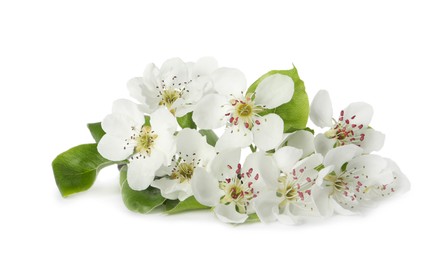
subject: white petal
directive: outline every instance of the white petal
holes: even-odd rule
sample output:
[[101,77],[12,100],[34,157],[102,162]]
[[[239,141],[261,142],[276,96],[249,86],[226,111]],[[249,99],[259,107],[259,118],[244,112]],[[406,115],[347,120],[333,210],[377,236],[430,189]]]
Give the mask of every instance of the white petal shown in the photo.
[[223,191],[219,188],[219,184],[217,179],[211,174],[207,172],[202,168],[197,168],[194,173],[191,179],[191,184],[193,193],[198,202],[204,205],[212,207],[218,204],[221,196],[223,195]]
[[192,116],[193,120],[199,128],[206,129],[213,129],[218,128],[222,126],[226,123],[224,116],[228,109],[224,105],[228,103],[227,98],[221,95],[217,94],[210,94],[203,97],[197,104]]
[[261,81],[256,89],[255,93],[255,98],[254,100],[257,105],[263,105],[267,108],[275,108],[281,105],[290,101],[294,93],[294,83],[292,79],[288,76],[280,74],[275,74],[268,77]]
[[213,83],[215,89],[219,94],[227,96],[234,95],[238,96],[242,94],[245,90],[247,86],[245,75],[241,71],[237,69],[231,68],[219,68],[212,73],[211,76]]
[[314,187],[312,191],[312,195],[319,212],[322,216],[327,217],[332,216],[334,212],[333,198],[330,198],[330,194],[331,190],[327,188]]
[[343,115],[344,120],[349,120],[351,124],[364,125],[362,126],[366,127],[370,124],[373,114],[373,110],[372,106],[366,103],[362,102],[354,102],[356,103],[352,103],[347,107],[345,108],[344,113],[344,117]]
[[315,136],[315,140],[314,143],[316,152],[322,154],[322,155],[326,155],[327,154],[329,150],[333,149],[334,146],[336,141],[335,139],[331,139],[327,138],[324,134],[317,134],[319,135]]
[[178,199],[178,191],[175,186],[179,184],[176,180],[172,180],[168,178],[160,178],[162,179],[154,180],[150,186],[160,189],[161,193],[161,195],[165,198],[172,200]]
[[331,203],[335,213],[339,214],[340,215],[349,216],[358,215],[359,213],[349,210],[345,208],[338,204],[335,200],[331,200],[330,203]]
[[133,152],[133,148],[131,147],[126,147],[126,149],[124,149],[127,143],[123,138],[116,137],[109,134],[105,134],[101,139],[98,144],[97,148],[99,153],[105,158],[112,161],[121,161],[127,159]]
[[148,90],[152,91],[156,91],[156,86],[157,86],[161,83],[160,80],[159,75],[160,77],[160,72],[157,66],[154,66],[156,65],[152,63],[147,65],[143,74],[143,81]]
[[112,135],[116,137],[121,137],[123,140],[128,138],[133,135],[134,132],[133,127],[136,129],[140,129],[142,125],[132,120],[132,119],[125,115],[119,114],[110,114],[105,117],[101,124],[102,129],[108,134]]
[[218,140],[215,147],[217,152],[229,149],[242,148],[247,147],[252,143],[253,139],[253,135],[251,131],[242,126],[231,126],[226,128],[223,134]]
[[156,132],[155,133],[159,134],[165,131],[172,134],[176,131],[177,127],[177,122],[174,116],[168,111],[166,107],[160,107],[160,108],[154,111],[150,116],[150,122],[152,130]]
[[331,165],[332,166],[328,166],[322,169],[318,172],[318,176],[316,182],[317,185],[320,186],[321,186],[324,180],[324,177],[329,174],[333,171],[334,167]]
[[144,158],[135,159],[131,161],[128,166],[128,171],[127,180],[130,187],[134,190],[143,190],[147,188],[151,184],[154,179],[155,175],[155,171],[159,169],[163,162],[163,156],[159,152],[153,151],[150,156],[147,156]]
[[284,124],[283,120],[277,115],[272,113],[264,116],[259,119],[262,124],[255,125],[252,129],[254,141],[255,145],[261,150],[266,151],[276,148],[281,142],[283,138],[283,134]]
[[286,140],[288,146],[291,146],[302,150],[303,154],[302,153],[302,157],[306,157],[315,152],[314,138],[315,138],[311,132],[304,130],[300,130],[291,134]]
[[141,103],[145,103],[146,102],[145,97],[143,94],[143,92],[146,87],[144,84],[143,79],[138,77],[136,78],[132,78],[132,79],[128,81],[127,86],[128,89],[131,97],[136,99],[137,101]]
[[180,131],[177,135],[177,152],[185,159],[191,159],[191,160],[195,157],[194,154],[197,155],[203,148],[206,144],[206,140],[204,136],[203,136],[197,131],[189,128],[185,128]]
[[163,163],[164,165],[168,165],[171,161],[170,162],[171,159],[174,155],[176,151],[175,140],[173,135],[167,132],[160,132],[154,142],[154,150],[156,150],[162,154],[163,156]]
[[278,197],[276,196],[276,192],[274,191],[267,191],[269,192],[264,192],[259,195],[254,201],[254,208],[256,212],[257,215],[262,222],[267,223],[276,221],[276,216],[274,213],[274,209],[278,207],[279,202],[280,202]]
[[336,172],[340,172],[341,166],[345,163],[351,160],[355,157],[361,154],[362,154],[363,149],[355,145],[347,145],[339,147],[333,149],[329,151],[325,157],[324,162],[324,166],[333,165]]
[[242,172],[247,172],[251,167],[253,171],[252,178],[254,178],[256,173],[260,174],[261,178],[256,181],[255,184],[258,188],[266,183],[270,188],[275,189],[277,188],[278,182],[277,182],[280,171],[275,162],[273,156],[267,155],[263,152],[255,152],[257,153],[252,153],[247,156],[242,168]]
[[391,170],[396,178],[396,182],[397,182],[395,186],[396,192],[403,193],[409,191],[411,187],[411,184],[407,177],[403,174],[398,166],[395,162],[390,159],[384,159],[387,161],[388,165],[387,164],[387,169]]
[[216,59],[212,57],[201,57],[192,67],[192,76],[195,77],[200,76],[200,77],[204,76],[209,75],[218,68],[218,63]]
[[237,224],[244,223],[245,221],[248,217],[248,215],[239,213],[236,211],[235,206],[232,202],[228,205],[218,204],[214,209],[214,211],[216,215],[219,219],[220,220],[225,223],[232,223]]
[[187,66],[180,58],[173,58],[166,60],[162,65],[160,69],[160,78],[164,80],[164,83],[168,86],[178,86],[179,83],[183,83],[188,81],[189,79],[188,67]]
[[368,179],[365,179],[365,181],[368,180],[371,185],[376,184],[385,184],[389,183],[393,180],[393,176],[391,172],[387,173],[379,174],[387,167],[387,161],[383,158],[377,155],[370,154],[358,156],[349,161],[347,166],[347,170],[351,170],[355,169],[358,171],[354,174],[361,176],[368,175]]
[[332,119],[333,113],[331,100],[329,94],[326,90],[320,90],[316,95],[313,100],[310,107],[310,115],[309,113],[310,118],[314,124],[322,128],[332,126]]
[[234,149],[230,150],[225,150],[219,153],[214,159],[211,164],[211,173],[215,176],[222,179],[226,178],[230,173],[231,172],[234,176],[234,172],[240,160],[241,153],[241,149]]
[[138,105],[129,100],[124,99],[121,99],[114,101],[112,108],[112,114],[118,114],[126,116],[138,125],[140,126],[144,124],[145,120],[144,115],[140,109],[139,109]]
[[382,133],[378,131],[376,131],[372,129],[366,129],[364,133],[365,135],[364,140],[360,143],[360,147],[364,149],[363,153],[370,153],[374,151],[378,151],[383,147],[385,139],[385,135]]
[[319,173],[315,168],[320,165],[322,164],[323,158],[320,154],[314,154],[297,163],[294,167],[297,171],[301,170],[298,177],[298,182],[302,183],[303,182],[309,178],[312,180],[316,180],[319,174]]
[[303,153],[302,150],[290,146],[286,146],[277,150],[273,156],[278,166],[282,171],[286,173],[290,173],[293,169],[293,168],[299,161]]

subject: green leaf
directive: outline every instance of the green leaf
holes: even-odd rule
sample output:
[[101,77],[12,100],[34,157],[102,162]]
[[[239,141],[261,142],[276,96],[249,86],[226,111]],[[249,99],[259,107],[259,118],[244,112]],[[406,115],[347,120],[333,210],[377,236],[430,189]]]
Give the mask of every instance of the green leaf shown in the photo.
[[197,127],[195,123],[192,118],[192,112],[191,112],[189,113],[188,113],[182,117],[177,117],[177,121],[179,125],[183,128],[187,128],[196,129]]
[[130,188],[127,181],[127,166],[123,166],[120,171],[120,175],[121,191],[123,201],[127,208],[132,211],[144,214],[148,213],[159,206],[163,204],[166,199],[162,197],[159,189],[152,187],[142,191],[136,191]]
[[101,126],[101,122],[96,122],[98,123],[93,123],[87,124],[87,126],[90,131],[90,132],[96,143],[98,143],[101,138],[105,135],[105,133]]
[[263,115],[271,113],[275,113],[283,119],[284,123],[284,132],[287,133],[306,128],[309,112],[309,103],[307,94],[305,90],[304,82],[301,80],[295,67],[290,70],[273,70],[265,74],[253,83],[248,89],[247,93],[254,93],[260,82],[267,77],[277,73],[289,76],[293,79],[295,88],[294,93],[292,98],[289,102],[282,105],[276,108],[265,110],[259,114]]
[[96,144],[83,144],[70,149],[59,155],[53,160],[52,165],[54,175],[56,183],[62,196],[66,197],[69,195],[87,190],[92,186],[100,169],[108,165],[114,164],[114,163],[104,158],[98,153]]
[[216,143],[218,139],[217,135],[213,132],[215,131],[202,129],[198,131],[201,135],[206,137],[206,140],[209,145],[214,146],[215,146]]
[[173,200],[170,201],[166,203],[166,213],[170,214],[174,214],[186,211],[204,209],[209,209],[210,207],[205,206],[201,204],[192,196],[183,201]]

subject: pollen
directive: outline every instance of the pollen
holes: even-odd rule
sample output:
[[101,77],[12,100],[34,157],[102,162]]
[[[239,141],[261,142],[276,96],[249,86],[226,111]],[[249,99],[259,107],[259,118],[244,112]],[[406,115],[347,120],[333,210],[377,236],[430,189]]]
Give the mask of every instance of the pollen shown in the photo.
[[150,126],[143,126],[139,134],[136,138],[136,143],[135,152],[138,153],[149,156],[154,145],[155,140],[157,139],[158,135],[156,134],[152,131]]

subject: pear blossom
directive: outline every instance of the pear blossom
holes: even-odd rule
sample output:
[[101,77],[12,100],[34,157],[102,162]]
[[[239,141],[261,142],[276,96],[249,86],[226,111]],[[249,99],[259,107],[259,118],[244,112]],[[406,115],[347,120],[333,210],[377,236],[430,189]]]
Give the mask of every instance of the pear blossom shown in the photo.
[[121,99],[114,102],[113,105],[112,113],[106,116],[101,125],[106,134],[101,139],[98,144],[98,152],[105,158],[114,161],[129,161],[128,167],[127,180],[130,187],[135,190],[144,190],[150,185],[155,176],[155,172],[163,165],[168,165],[175,151],[174,133],[177,127],[177,122],[170,112],[165,108],[159,108],[150,115],[150,125],[146,125],[144,115],[139,109],[138,105],[128,100]]
[[203,168],[196,169],[192,178],[192,189],[195,197],[201,204],[212,207],[216,216],[222,221],[228,223],[243,223],[248,218],[248,214],[254,213],[253,203],[262,192],[265,186],[264,182],[261,175],[266,175],[268,171],[273,170],[273,164],[269,164],[262,153],[253,153],[248,155],[243,165],[239,163],[241,152],[239,149],[221,151],[214,159],[211,164],[211,168],[209,172]]
[[315,188],[314,193],[314,198],[322,215],[329,216],[335,212],[341,214],[353,214],[369,204],[368,200],[373,196],[373,192],[380,192],[379,187],[383,187],[393,182],[394,178],[392,170],[386,170],[390,163],[385,159],[377,155],[367,154],[362,154],[364,149],[352,144],[350,144],[330,150],[325,157],[323,163],[325,167],[320,173],[318,181],[319,187]]
[[209,76],[217,67],[217,62],[212,58],[206,57],[198,60],[196,63],[186,63],[178,58],[173,58],[168,60],[163,63],[160,69],[152,63],[147,66],[142,77],[133,78],[128,83],[128,88],[130,95],[145,106],[146,112],[150,113],[163,105],[177,117],[184,116],[186,113],[191,112],[204,93],[204,91],[209,91],[210,80]]
[[213,83],[214,88],[217,93],[206,95],[199,101],[193,113],[193,119],[199,128],[208,129],[214,129],[223,126],[227,126],[223,134],[216,144],[216,150],[221,151],[226,149],[241,148],[246,147],[253,143],[262,150],[266,151],[277,147],[283,139],[283,129],[284,123],[280,116],[273,113],[262,116],[259,114],[266,109],[273,109],[287,102],[292,98],[294,91],[294,82],[290,77],[280,74],[275,74],[267,77],[260,82],[255,93],[244,93],[247,87],[245,75],[239,70],[232,68],[219,68],[210,75]]
[[350,144],[354,144],[362,147],[364,153],[368,153],[380,150],[383,146],[385,137],[384,134],[369,127],[373,113],[373,108],[368,104],[361,102],[352,103],[340,112],[338,119],[333,119],[333,114],[331,101],[327,90],[319,90],[311,104],[310,111],[310,118],[314,124],[322,128],[331,127],[323,134],[318,134],[315,138],[316,151],[324,155],[332,148]]
[[274,161],[279,170],[267,172],[267,175],[263,176],[269,191],[260,195],[258,200],[256,200],[254,205],[257,214],[261,221],[266,222],[271,222],[276,220],[288,224],[297,224],[307,217],[311,217],[320,216],[312,196],[312,191],[318,176],[318,172],[315,168],[322,164],[323,157],[319,154],[313,154],[301,160],[304,151],[289,146],[285,146],[277,150],[271,157]]
[[170,166],[162,166],[155,175],[163,177],[152,182],[151,186],[160,189],[162,196],[168,199],[182,201],[191,196],[192,196],[191,179],[197,169],[208,169],[210,161],[214,158],[215,154],[214,147],[210,146],[206,141],[206,138],[197,131],[189,128],[185,128],[178,133],[176,141],[177,147],[176,153],[172,158]]

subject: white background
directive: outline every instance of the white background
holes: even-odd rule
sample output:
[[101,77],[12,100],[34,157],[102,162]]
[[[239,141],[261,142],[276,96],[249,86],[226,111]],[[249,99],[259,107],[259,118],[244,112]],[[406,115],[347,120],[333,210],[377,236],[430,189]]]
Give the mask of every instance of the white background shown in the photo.
[[[0,1],[0,110],[1,116],[0,255],[0,259],[104,259],[108,258],[135,259],[139,257],[158,259],[208,258],[227,259],[296,259],[311,257],[330,257],[334,259],[418,258],[433,259],[445,255],[446,205],[446,104],[447,70],[446,9],[440,1],[277,1],[149,1]],[[146,64],[152,61],[159,65],[167,58],[178,56],[189,62],[207,55],[215,56],[222,66],[236,67],[245,72],[250,82],[271,69],[290,69],[292,62],[296,65],[311,97],[321,88],[329,89],[336,111],[353,101],[366,101],[375,107],[373,127],[387,133],[387,141],[380,154],[395,159],[412,182],[412,189],[409,193],[386,202],[365,216],[357,217],[336,217],[326,221],[296,226],[254,224],[234,226],[219,223],[210,212],[191,213],[174,216],[165,216],[159,213],[140,215],[128,211],[121,202],[117,170],[111,168],[103,171],[90,191],[63,200],[59,194],[52,176],[51,162],[56,155],[75,145],[92,141],[84,124],[101,120],[110,111],[112,100],[127,96],[126,81],[141,74]]]

